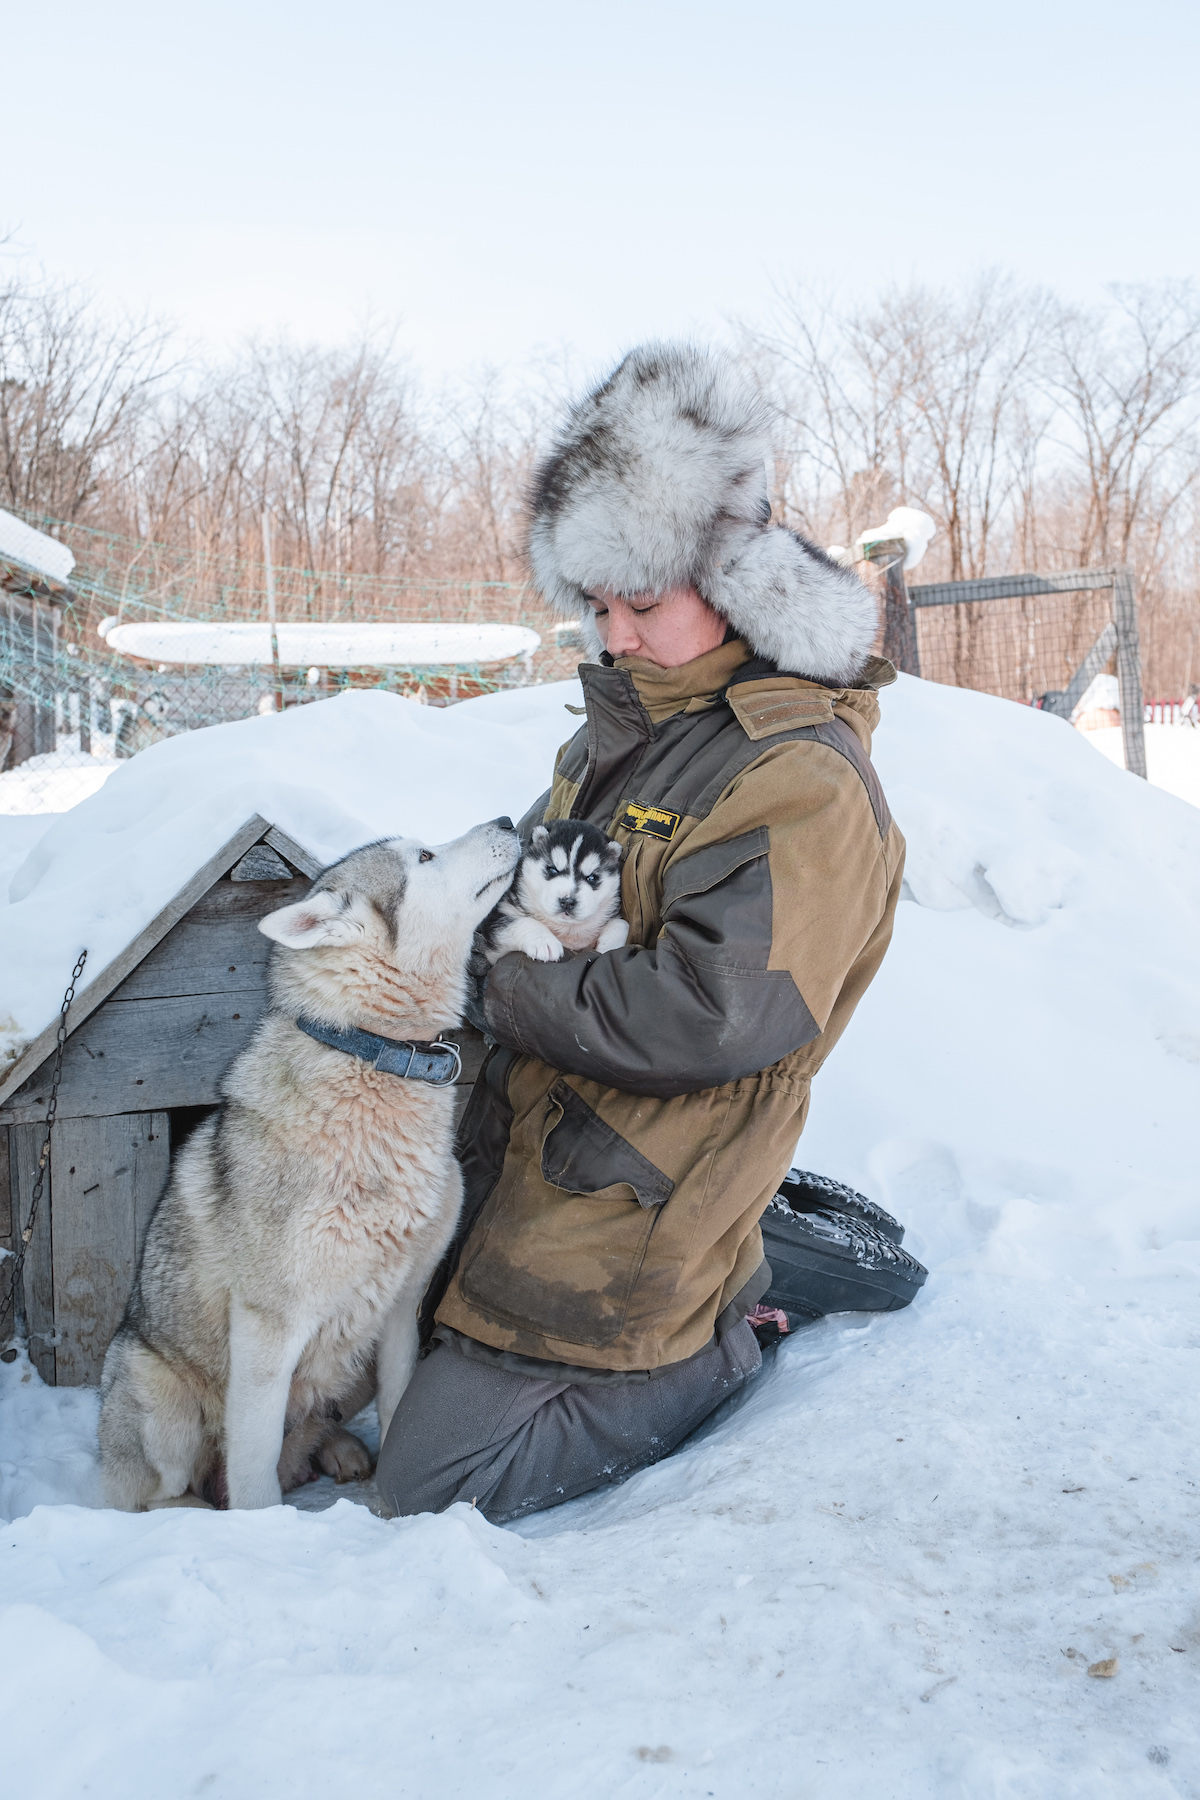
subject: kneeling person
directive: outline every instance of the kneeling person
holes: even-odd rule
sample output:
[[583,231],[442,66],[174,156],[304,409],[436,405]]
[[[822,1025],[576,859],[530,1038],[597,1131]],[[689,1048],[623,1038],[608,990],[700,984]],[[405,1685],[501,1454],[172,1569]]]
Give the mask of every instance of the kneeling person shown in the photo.
[[384,1501],[404,1514],[471,1500],[498,1523],[559,1503],[664,1457],[761,1366],[748,1314],[770,1284],[758,1221],[793,1159],[814,1075],[841,1034],[888,948],[905,852],[868,756],[879,687],[894,678],[890,665],[872,656],[875,602],[854,576],[770,517],[764,470],[770,419],[730,364],[682,345],[638,349],[569,415],[537,482],[530,537],[534,575],[553,608],[581,620],[598,658],[581,666],[588,722],[559,756],[552,786],[522,823],[523,838],[555,819],[589,820],[623,848],[621,896],[629,943],[543,962],[509,953],[490,970],[481,1004],[494,1045],[461,1124],[464,1210],[427,1354],[398,1407],[378,1463]]

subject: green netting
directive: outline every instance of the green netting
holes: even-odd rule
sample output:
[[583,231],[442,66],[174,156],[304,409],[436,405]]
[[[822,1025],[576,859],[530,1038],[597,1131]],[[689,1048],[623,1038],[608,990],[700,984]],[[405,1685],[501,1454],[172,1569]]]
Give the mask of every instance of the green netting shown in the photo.
[[67,591],[31,580],[17,568],[0,562],[0,813],[59,811],[94,791],[114,764],[170,736],[329,696],[344,687],[381,688],[436,705],[534,681],[561,679],[573,672],[578,657],[556,634],[554,622],[528,585],[503,582],[410,582],[367,574],[278,567],[273,572],[278,621],[487,623],[524,625],[539,633],[543,648],[532,658],[490,666],[284,669],[278,684],[270,665],[211,666],[155,664],[111,650],[98,628],[106,621],[170,620],[248,622],[267,618],[266,564],[146,541],[32,516],[27,522],[68,544],[77,558]]

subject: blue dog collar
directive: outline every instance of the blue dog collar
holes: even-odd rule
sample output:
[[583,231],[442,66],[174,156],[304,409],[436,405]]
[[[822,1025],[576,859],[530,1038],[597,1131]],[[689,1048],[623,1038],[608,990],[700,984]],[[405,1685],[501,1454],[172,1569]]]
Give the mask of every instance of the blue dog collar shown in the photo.
[[458,1079],[462,1066],[459,1045],[440,1041],[400,1041],[354,1028],[342,1031],[301,1016],[296,1019],[297,1026],[312,1039],[369,1063],[382,1072],[439,1086],[450,1085]]

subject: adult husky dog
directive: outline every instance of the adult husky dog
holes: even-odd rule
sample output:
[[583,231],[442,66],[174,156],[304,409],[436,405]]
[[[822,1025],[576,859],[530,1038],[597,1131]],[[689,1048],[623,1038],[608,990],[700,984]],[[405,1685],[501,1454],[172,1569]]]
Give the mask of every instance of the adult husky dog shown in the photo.
[[[460,1020],[471,935],[511,879],[521,848],[510,820],[501,818],[439,848],[400,838],[367,845],[323,873],[306,899],[267,916],[259,926],[277,944],[270,970],[270,1010],[222,1082],[223,1104],[185,1143],[151,1222],[130,1303],[104,1362],[100,1427],[101,1465],[108,1504],[130,1510],[225,1499],[232,1508],[268,1507],[309,1474],[312,1461],[343,1478],[369,1473],[367,1450],[341,1426],[376,1392],[383,1434],[417,1360],[416,1308],[456,1223],[462,1187],[451,1147],[452,1094],[434,1081],[455,1070],[452,1055],[427,1041]],[[403,1068],[411,1044],[411,1065],[435,1079],[406,1078],[383,1067]]]

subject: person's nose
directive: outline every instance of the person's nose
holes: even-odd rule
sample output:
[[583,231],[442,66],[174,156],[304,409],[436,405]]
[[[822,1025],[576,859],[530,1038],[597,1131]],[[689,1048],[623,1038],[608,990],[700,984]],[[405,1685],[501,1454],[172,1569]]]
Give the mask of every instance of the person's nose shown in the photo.
[[606,649],[612,657],[637,654],[642,648],[636,617],[631,608],[610,602]]

